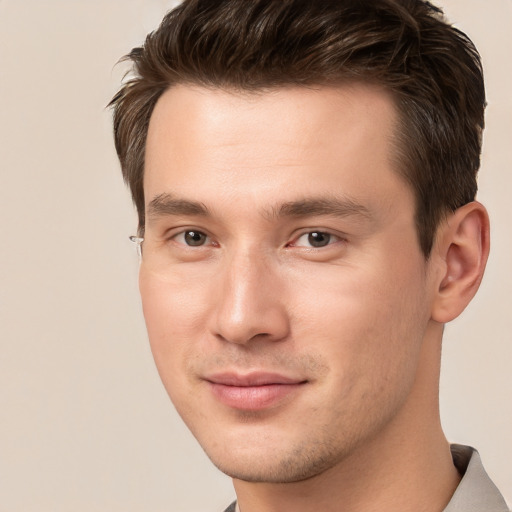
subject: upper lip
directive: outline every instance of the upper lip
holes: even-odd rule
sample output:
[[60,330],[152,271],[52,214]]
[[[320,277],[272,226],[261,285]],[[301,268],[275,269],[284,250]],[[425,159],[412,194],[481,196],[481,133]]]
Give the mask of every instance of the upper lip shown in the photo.
[[225,372],[208,375],[205,379],[207,381],[216,384],[239,387],[245,387],[281,384],[300,384],[306,382],[306,379],[291,377],[276,373],[268,372],[255,372],[247,373]]

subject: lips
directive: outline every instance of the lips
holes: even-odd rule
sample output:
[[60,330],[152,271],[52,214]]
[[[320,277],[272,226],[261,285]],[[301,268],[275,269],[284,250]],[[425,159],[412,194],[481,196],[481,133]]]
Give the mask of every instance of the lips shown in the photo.
[[209,385],[214,398],[223,404],[231,408],[249,411],[255,411],[278,406],[300,390],[308,381],[273,373],[255,372],[250,374],[228,373],[221,373],[208,376],[205,380]]

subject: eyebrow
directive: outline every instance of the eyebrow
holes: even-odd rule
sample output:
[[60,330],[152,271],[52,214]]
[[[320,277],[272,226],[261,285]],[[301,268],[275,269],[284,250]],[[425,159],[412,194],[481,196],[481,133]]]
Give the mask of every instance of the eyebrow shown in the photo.
[[271,212],[271,217],[299,217],[314,216],[329,215],[337,217],[360,216],[370,219],[372,215],[371,211],[365,206],[349,198],[327,197],[329,198],[310,198],[284,203],[273,208]]
[[[266,218],[273,219],[288,217],[327,216],[343,217],[358,216],[371,219],[372,215],[370,210],[365,206],[347,197],[323,197],[321,198],[306,198],[277,205],[262,213]],[[177,198],[168,193],[163,193],[154,197],[148,205],[148,216],[151,220],[162,216],[183,215],[200,216],[205,217],[212,216],[209,210],[203,203],[185,199]]]
[[148,204],[148,217],[152,218],[164,216],[179,215],[207,216],[211,215],[208,209],[204,204],[199,202],[176,198],[168,193],[163,193],[154,197]]

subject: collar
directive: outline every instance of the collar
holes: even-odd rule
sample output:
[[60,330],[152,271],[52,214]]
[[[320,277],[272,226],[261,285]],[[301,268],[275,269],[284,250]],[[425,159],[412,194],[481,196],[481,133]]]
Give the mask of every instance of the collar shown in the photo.
[[467,446],[452,444],[451,449],[452,455],[455,466],[463,476],[461,481],[444,512],[510,512],[504,499],[497,488],[487,474],[482,464],[481,459],[478,453],[474,448]]

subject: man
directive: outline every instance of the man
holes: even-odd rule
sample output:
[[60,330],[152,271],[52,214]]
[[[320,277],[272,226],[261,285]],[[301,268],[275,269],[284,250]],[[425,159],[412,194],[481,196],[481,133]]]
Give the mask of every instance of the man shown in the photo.
[[439,10],[421,0],[325,0],[318,2],[299,0],[189,0],[170,12],[142,46],[130,52],[136,74],[113,99],[116,148],[139,215],[140,288],[150,343],[161,378],[177,410],[215,465],[233,478],[238,500],[227,509],[245,512],[362,511],[507,511],[505,502],[483,470],[477,453],[469,447],[449,446],[439,421],[438,386],[443,325],[458,316],[477,292],[489,251],[489,222],[485,208],[475,200],[485,99],[480,60],[471,40],[445,22]]

